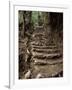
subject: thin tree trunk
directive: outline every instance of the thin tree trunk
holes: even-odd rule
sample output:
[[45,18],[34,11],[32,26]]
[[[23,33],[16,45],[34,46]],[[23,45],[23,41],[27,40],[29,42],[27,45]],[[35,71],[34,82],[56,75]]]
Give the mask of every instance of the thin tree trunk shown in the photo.
[[46,12],[43,12],[44,22],[44,28],[47,29],[50,22],[50,13]]

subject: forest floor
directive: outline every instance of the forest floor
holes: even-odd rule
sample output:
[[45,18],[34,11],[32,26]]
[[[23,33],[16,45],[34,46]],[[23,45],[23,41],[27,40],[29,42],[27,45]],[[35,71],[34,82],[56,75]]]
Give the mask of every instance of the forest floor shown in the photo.
[[25,79],[40,78],[58,77],[62,77],[63,75],[63,47],[62,43],[63,44],[60,38],[59,38],[57,33],[56,32],[52,33],[50,32],[50,28],[49,26],[48,30],[43,30],[43,28],[42,28],[38,26],[39,27],[36,27],[34,31],[28,39],[27,35],[25,38],[19,40],[19,79]]

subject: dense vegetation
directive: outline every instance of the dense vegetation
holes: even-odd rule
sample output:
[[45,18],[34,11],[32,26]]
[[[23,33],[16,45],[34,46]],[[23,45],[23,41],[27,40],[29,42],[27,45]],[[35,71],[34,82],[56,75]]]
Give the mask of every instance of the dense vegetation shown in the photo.
[[[19,27],[19,76],[20,80],[22,78],[34,78],[39,77],[37,76],[42,74],[44,75],[40,77],[55,77],[55,76],[59,77],[60,76],[58,75],[63,76],[63,67],[62,58],[63,38],[63,13],[52,12],[48,12],[32,11],[21,11],[21,9],[18,13],[18,17],[19,23],[18,21]],[[49,70],[50,67],[50,71],[48,72],[49,71],[44,72],[45,69],[48,70],[47,69]],[[36,67],[40,68],[38,71],[36,71]],[[27,73],[29,73],[29,77],[26,77]],[[35,66],[35,64],[40,65],[43,65],[41,66]],[[36,62],[38,63],[35,63],[35,60],[39,60],[37,61]],[[57,71],[56,68],[60,68]],[[44,68],[44,69],[40,69],[42,68]],[[59,60],[56,59],[61,59]],[[52,69],[54,69],[55,67],[55,70]],[[39,55],[36,55],[37,54]],[[49,56],[50,55],[52,56]],[[56,63],[58,64],[55,64]],[[45,65],[47,66],[44,66]],[[45,73],[47,74],[44,74]],[[48,74],[49,73],[51,74]]]

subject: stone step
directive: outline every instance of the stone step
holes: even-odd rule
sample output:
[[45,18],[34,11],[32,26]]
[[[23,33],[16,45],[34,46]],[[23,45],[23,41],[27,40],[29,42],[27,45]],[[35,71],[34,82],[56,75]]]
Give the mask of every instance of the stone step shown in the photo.
[[45,36],[45,33],[35,33],[31,36],[34,37]]
[[39,43],[41,42],[37,40],[37,41],[30,42],[31,47],[32,46],[37,46],[42,44]]
[[32,39],[31,44],[39,43],[40,42],[44,42],[44,43],[49,41],[49,40],[44,38],[40,38],[36,37],[38,38],[33,38],[33,41]]
[[44,40],[40,40],[36,39],[36,40],[33,41],[33,39],[30,43],[30,45],[33,46],[41,46],[43,45],[41,45],[43,42],[44,45],[43,46],[52,46],[56,46],[56,44],[50,43],[52,44],[47,43],[48,41],[48,39],[46,43],[46,40],[42,41]]
[[48,59],[50,58],[42,58],[32,57],[32,61],[38,61],[38,60],[42,61],[40,60],[45,61],[56,61],[64,59],[61,57],[53,59],[55,58],[52,58]]
[[32,57],[32,58],[45,59],[54,59],[62,57],[62,54],[58,53],[50,54],[40,54],[36,53],[38,54],[34,53]]
[[43,32],[43,25],[39,26],[38,24],[36,27],[35,25],[36,31],[38,29],[42,29]]
[[46,60],[48,61],[44,60],[41,60],[35,59],[34,62],[35,65],[46,65],[50,64],[50,65],[54,64],[58,64],[63,62],[62,58],[60,61],[60,59],[58,60]]
[[38,56],[49,57],[56,57],[57,55],[57,57],[61,56],[61,53],[51,53],[53,54],[49,53],[45,53],[41,52],[42,53],[36,52],[32,52],[33,57],[34,56]]
[[34,52],[41,53],[57,53],[61,51],[60,49],[40,49],[32,48],[31,52],[34,53],[32,52],[36,53]]
[[50,49],[57,48],[57,46],[53,46],[49,45],[50,46],[44,46],[32,45],[32,48],[41,49]]

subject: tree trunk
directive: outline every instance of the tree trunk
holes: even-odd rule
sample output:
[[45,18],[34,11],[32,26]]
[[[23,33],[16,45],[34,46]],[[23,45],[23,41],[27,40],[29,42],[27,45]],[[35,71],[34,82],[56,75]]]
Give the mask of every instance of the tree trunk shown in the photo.
[[48,29],[48,26],[50,22],[50,13],[48,12],[43,12],[44,24],[44,28],[47,29]]
[[25,26],[24,30],[25,28],[24,32],[30,32],[31,28],[31,13],[33,12],[29,11],[24,11],[24,22]]
[[38,12],[38,25],[41,26],[43,25],[42,17],[43,19],[42,15],[42,12]]

